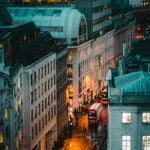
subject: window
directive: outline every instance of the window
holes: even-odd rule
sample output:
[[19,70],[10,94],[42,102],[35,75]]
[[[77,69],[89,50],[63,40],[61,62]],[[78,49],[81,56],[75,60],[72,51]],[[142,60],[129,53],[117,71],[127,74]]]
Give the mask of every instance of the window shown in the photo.
[[45,125],[47,125],[47,113],[45,116]]
[[45,72],[45,77],[47,73],[47,69],[45,64],[44,68]]
[[44,85],[42,83],[42,88],[41,93],[43,96],[44,92],[44,88],[43,90],[44,86],[43,88]]
[[55,74],[53,78],[54,78],[54,86],[56,83],[56,79]]
[[41,78],[43,78],[43,66],[41,69]]
[[129,136],[122,136],[122,150],[131,150],[131,137]]
[[47,82],[45,80],[45,94],[47,91]]
[[142,139],[142,150],[150,150],[150,135],[148,136],[143,136]]
[[36,76],[36,70],[34,73],[34,82],[35,84],[37,79]]
[[35,135],[37,135],[37,124],[35,124]]
[[50,95],[48,95],[48,106],[50,106]]
[[130,123],[131,121],[131,113],[122,113],[122,123]]
[[47,98],[45,98],[45,110],[47,107]]
[[150,113],[142,113],[142,122],[145,123],[150,123]]
[[51,89],[53,85],[53,78],[51,76]]
[[38,105],[39,109],[39,116],[41,112],[41,107],[39,103]]
[[32,73],[30,77],[31,85],[32,87],[33,84],[33,77]]
[[50,88],[50,79],[48,79],[48,91]]
[[9,150],[9,148],[7,144],[5,147],[5,150]]
[[44,116],[42,119],[42,128],[44,128]]
[[35,120],[37,117],[37,105],[35,108]]
[[42,99],[42,113],[44,110],[44,101]]
[[35,102],[37,99],[37,89],[34,90],[35,94]]
[[39,120],[39,133],[41,130],[41,120]]
[[53,103],[53,91],[51,94],[51,103]]
[[34,127],[32,127],[32,139],[34,139]]
[[34,118],[33,115],[33,108],[31,111],[31,120],[32,122]]
[[50,122],[50,111],[49,109],[48,115],[48,119]]
[[40,80],[40,69],[38,69],[38,80]]
[[33,92],[31,92],[31,104],[33,104]]
[[8,119],[8,109],[6,107],[4,110],[4,118],[7,119]]
[[40,85],[38,88],[38,98],[40,98]]
[[0,143],[3,143],[3,132],[0,131]]
[[51,69],[51,73],[52,71],[52,60],[50,65]]
[[55,71],[55,58],[53,61],[53,68]]
[[48,73],[49,75],[49,62],[47,65]]

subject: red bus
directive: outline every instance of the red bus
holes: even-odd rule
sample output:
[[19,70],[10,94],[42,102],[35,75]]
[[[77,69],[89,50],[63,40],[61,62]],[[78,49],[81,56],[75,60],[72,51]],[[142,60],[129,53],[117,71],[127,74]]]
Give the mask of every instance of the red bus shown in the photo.
[[100,120],[102,111],[103,109],[103,105],[100,103],[94,103],[94,105],[93,103],[89,109],[88,114],[88,119],[89,125],[93,124],[97,124]]

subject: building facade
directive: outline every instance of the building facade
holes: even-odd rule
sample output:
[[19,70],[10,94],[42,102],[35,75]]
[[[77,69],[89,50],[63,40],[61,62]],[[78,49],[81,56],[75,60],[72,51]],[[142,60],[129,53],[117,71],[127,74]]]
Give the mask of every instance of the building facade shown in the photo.
[[57,132],[58,138],[56,139],[60,140],[60,138],[64,136],[64,131],[65,129],[68,125],[68,119],[69,121],[68,114],[68,102],[66,100],[66,91],[68,82],[67,71],[67,57],[68,53],[66,45],[59,45],[61,46],[56,46],[56,74],[57,86],[56,84],[57,90]]
[[23,98],[23,94],[22,85],[23,87],[22,80],[22,74],[23,70],[21,65],[13,66],[12,68],[11,63],[11,56],[10,51],[11,53],[12,44],[11,46],[12,35],[10,32],[4,31],[2,33],[1,31],[0,42],[0,71],[1,75],[0,76],[0,82],[1,90],[0,94],[1,104],[0,103],[1,110],[1,114],[3,114],[1,117],[0,129],[1,133],[1,137],[0,148],[6,150],[22,150],[23,148],[23,133],[22,126],[23,128],[22,110]]
[[89,39],[95,38],[99,37],[103,35],[109,31],[111,31],[113,29],[112,22],[112,18],[111,1],[109,0],[93,0],[95,1],[87,0],[75,0],[75,8],[79,10],[80,12],[84,14],[87,20],[88,28],[88,35]]
[[24,149],[40,150],[41,149],[52,149],[53,144],[54,142],[57,138],[57,133],[56,116],[57,112],[56,85],[56,54],[54,53],[55,54],[50,54],[41,60],[40,60],[34,64],[25,67],[24,70],[24,102],[23,107],[25,108],[24,111]]
[[68,87],[68,96],[70,104],[70,111],[71,113],[72,109],[81,107],[86,103],[90,103],[93,98],[97,95],[98,96],[99,91],[104,88],[105,84],[105,74],[107,70],[110,66],[113,66],[114,61],[113,57],[114,49],[113,40],[114,42],[113,36],[113,32],[108,32],[107,34],[95,40],[91,40],[86,42],[83,44],[76,46],[68,46],[69,53],[68,56],[68,66],[70,67],[71,71],[68,77],[69,82]]

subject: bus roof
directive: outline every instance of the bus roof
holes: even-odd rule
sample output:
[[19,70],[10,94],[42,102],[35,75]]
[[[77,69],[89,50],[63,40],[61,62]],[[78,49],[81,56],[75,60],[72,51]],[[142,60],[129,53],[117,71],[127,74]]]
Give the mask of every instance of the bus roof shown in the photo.
[[94,105],[93,103],[89,109],[90,110],[91,109],[95,109],[95,110],[101,105],[103,104],[100,103],[94,103]]

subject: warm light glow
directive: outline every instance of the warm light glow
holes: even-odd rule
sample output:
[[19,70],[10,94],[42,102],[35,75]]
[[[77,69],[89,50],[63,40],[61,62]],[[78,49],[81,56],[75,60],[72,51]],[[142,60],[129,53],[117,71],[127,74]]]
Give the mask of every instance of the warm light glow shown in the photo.
[[8,119],[8,109],[6,107],[4,110],[4,115],[5,119]]
[[0,131],[0,143],[3,143],[3,132]]
[[103,35],[103,31],[100,31],[99,34],[102,35]]

